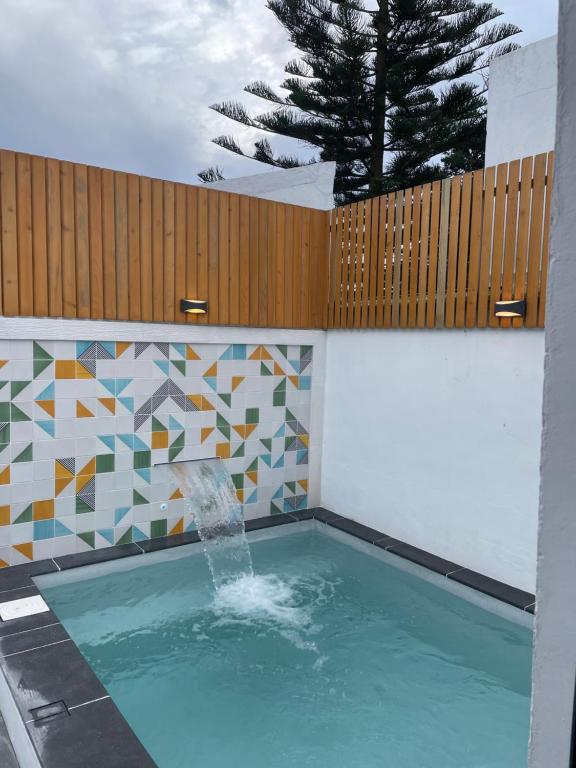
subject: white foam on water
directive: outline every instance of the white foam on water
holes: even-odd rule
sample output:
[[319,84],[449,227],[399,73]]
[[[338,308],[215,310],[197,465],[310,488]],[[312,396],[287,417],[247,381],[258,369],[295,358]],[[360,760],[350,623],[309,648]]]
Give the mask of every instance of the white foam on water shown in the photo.
[[251,623],[260,622],[270,622],[283,627],[304,628],[310,624],[309,608],[297,605],[296,592],[292,585],[273,574],[263,575],[243,576],[219,587],[216,591],[212,608],[217,617],[222,619],[239,620]]

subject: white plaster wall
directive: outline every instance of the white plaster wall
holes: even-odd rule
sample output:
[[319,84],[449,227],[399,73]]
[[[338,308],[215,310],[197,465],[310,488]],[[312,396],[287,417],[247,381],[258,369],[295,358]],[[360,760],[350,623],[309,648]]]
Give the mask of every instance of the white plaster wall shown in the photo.
[[248,195],[260,198],[323,210],[331,210],[334,206],[333,190],[336,162],[324,162],[311,164],[298,168],[278,170],[210,183],[205,185],[218,190]]
[[557,81],[557,37],[553,36],[539,41],[506,55],[495,59],[490,63],[489,80],[486,151],[485,165],[490,166],[515,159],[549,151],[554,149]]
[[323,505],[402,540],[517,587],[533,591],[535,586],[539,456],[544,332],[515,330],[411,331],[340,331],[328,332],[321,492]]

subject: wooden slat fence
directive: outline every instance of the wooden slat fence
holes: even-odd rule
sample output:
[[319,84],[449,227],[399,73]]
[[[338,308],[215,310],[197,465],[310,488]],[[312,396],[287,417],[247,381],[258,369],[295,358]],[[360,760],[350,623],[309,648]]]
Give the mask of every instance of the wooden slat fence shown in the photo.
[[[457,328],[488,327],[544,327],[551,194],[555,158],[551,152],[420,186],[337,208],[331,214],[331,229],[328,328]],[[525,318],[501,319],[494,316],[494,301],[525,297],[527,309]]]
[[[327,297],[329,213],[265,200],[0,149],[0,314],[7,316],[30,316],[276,327],[323,328],[327,321]],[[208,299],[209,315],[184,315],[179,310],[180,298]]]
[[[554,163],[553,153],[543,154],[345,206],[326,212],[229,193],[0,149],[0,315],[54,317],[296,328],[415,328],[542,327],[544,323],[551,193]],[[512,320],[495,318],[493,308],[495,300],[526,297],[527,317]],[[181,298],[208,299],[208,315],[183,315],[178,308]]]

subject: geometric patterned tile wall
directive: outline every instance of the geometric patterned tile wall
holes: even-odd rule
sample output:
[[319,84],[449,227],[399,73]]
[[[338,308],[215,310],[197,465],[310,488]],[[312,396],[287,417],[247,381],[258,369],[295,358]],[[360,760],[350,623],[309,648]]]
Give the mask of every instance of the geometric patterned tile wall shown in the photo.
[[45,341],[1,341],[0,346],[0,567],[70,553],[176,533],[195,528],[180,490],[156,464],[177,460],[220,456],[228,466],[247,519],[307,507],[312,346],[194,344],[157,342]]

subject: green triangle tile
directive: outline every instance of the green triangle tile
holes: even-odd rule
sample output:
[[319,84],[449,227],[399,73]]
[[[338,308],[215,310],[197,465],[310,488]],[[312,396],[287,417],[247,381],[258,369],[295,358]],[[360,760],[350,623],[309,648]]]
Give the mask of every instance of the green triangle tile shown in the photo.
[[277,345],[277,348],[286,359],[287,357],[287,346],[285,345]]
[[229,426],[229,422],[218,412],[216,414],[216,426],[218,427],[225,426]]
[[95,533],[96,532],[92,531],[77,534],[80,539],[93,549],[94,549],[95,545]]
[[8,381],[0,381],[0,390],[1,390],[7,385]]
[[49,359],[34,359],[33,364],[33,375],[36,379],[53,361]]
[[6,444],[10,442],[10,433],[11,435],[10,423],[5,423],[0,429],[0,444]]
[[185,443],[185,434],[183,431],[181,434],[176,437],[170,445],[170,448],[183,448]]
[[10,412],[11,410],[11,422],[16,422],[31,421],[30,417],[15,405],[12,402]]
[[30,503],[26,509],[12,522],[15,524],[17,523],[32,522],[33,518],[33,507]]
[[274,502],[271,502],[270,507],[270,514],[273,515],[280,514],[282,513],[282,509],[277,506]]
[[310,345],[302,345],[300,348],[300,358],[302,358],[307,354],[312,351],[313,347]]
[[267,451],[271,452],[272,448],[272,439],[261,439],[260,441],[262,444],[267,450]]
[[220,399],[229,407],[231,407],[231,401],[232,395],[230,394],[219,394]]
[[41,345],[36,342],[33,342],[33,360],[46,360],[50,361],[54,359]]
[[122,536],[117,540],[116,544],[119,545],[125,544],[132,543],[132,526],[130,526]]
[[89,505],[78,496],[76,498],[76,509],[75,507],[76,514],[80,514],[89,513],[94,511]]
[[227,439],[225,440],[230,440],[231,434],[231,430],[230,426],[219,426],[218,429],[221,434]]
[[294,494],[296,493],[296,488],[294,480],[289,482],[286,482],[286,485],[289,490]]
[[258,467],[258,458],[255,458],[247,468],[245,471],[247,472],[252,471],[250,472],[257,471]]
[[286,409],[285,422],[293,421],[297,420],[296,419],[292,412],[287,408]]
[[237,458],[246,456],[245,455],[245,443],[241,443],[237,450],[233,453],[232,458]]
[[171,360],[172,365],[184,376],[186,375],[186,362],[183,360]]
[[166,426],[161,423],[157,417],[153,416],[152,419],[152,431],[155,432],[162,432],[167,431],[167,430]]
[[170,447],[168,453],[168,458],[169,462],[170,462],[174,461],[181,452],[183,449],[183,447],[179,447],[177,446],[175,447]]
[[21,381],[11,381],[11,399],[13,399],[19,395],[25,388],[31,384],[31,380]]
[[150,534],[150,538],[163,537],[167,535],[167,519],[160,519],[151,521]]
[[243,489],[244,485],[244,474],[242,473],[240,474],[232,474],[231,477],[233,483],[236,489],[239,490]]
[[273,392],[281,392],[286,390],[286,378],[284,377],[275,388]]
[[273,375],[271,370],[266,366],[264,362],[261,362],[260,369],[260,375],[263,376],[271,376]]
[[33,460],[33,446],[31,442],[17,457],[13,459],[13,463],[29,462]]
[[137,491],[138,490],[133,489],[133,505],[137,505],[148,504],[148,500],[141,494]]
[[285,406],[286,402],[286,391],[275,391],[273,394],[273,406]]

